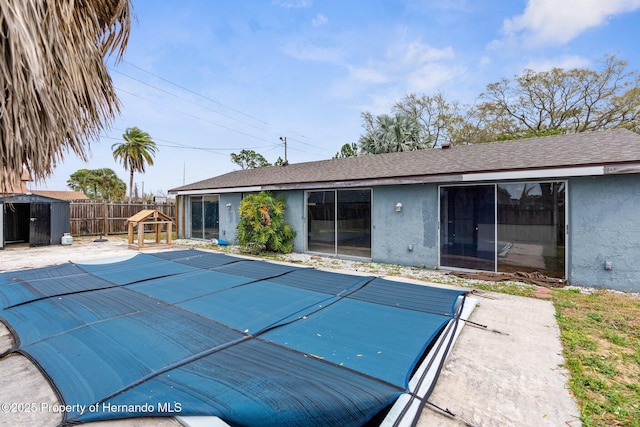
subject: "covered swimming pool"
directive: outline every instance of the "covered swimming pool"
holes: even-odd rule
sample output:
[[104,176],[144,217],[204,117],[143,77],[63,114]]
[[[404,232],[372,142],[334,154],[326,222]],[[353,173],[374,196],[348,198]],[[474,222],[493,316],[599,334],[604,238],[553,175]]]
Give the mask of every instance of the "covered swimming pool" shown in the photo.
[[232,425],[354,425],[390,423],[414,419],[430,393],[440,366],[460,326],[459,319],[468,303],[464,292],[383,279],[336,273],[194,250],[183,250],[139,255],[124,261],[101,264],[67,264],[0,274],[0,317],[15,337],[15,346],[9,351],[26,355],[41,369],[67,409],[63,424],[146,416],[215,416]]

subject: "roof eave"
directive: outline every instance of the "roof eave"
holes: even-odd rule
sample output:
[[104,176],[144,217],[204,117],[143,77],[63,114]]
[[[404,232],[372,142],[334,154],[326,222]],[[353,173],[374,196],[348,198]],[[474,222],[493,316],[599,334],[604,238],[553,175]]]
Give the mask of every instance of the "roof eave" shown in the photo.
[[181,195],[218,194],[248,192],[298,190],[332,188],[348,188],[374,186],[440,183],[472,182],[541,179],[562,178],[585,176],[595,176],[615,174],[640,173],[640,162],[604,165],[587,165],[546,168],[516,169],[446,174],[438,174],[414,176],[405,176],[348,180],[341,180],[306,182],[266,184],[253,186],[183,190],[169,190],[170,194]]

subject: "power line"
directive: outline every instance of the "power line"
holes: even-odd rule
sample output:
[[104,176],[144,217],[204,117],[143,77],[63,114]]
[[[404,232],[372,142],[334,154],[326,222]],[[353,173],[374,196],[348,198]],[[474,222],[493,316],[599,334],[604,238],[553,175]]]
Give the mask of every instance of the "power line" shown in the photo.
[[222,106],[230,110],[262,123],[269,126],[269,123],[251,115],[226,105],[212,98],[203,95],[199,93],[180,85],[162,77],[150,71],[144,69],[125,60],[121,61],[128,65],[141,71],[151,75],[165,82],[188,92],[200,97],[204,99]]
[[[266,139],[232,128],[203,118],[179,109],[174,107],[169,107],[165,105],[162,105],[163,107],[172,109],[186,115],[212,125],[226,129],[230,131],[250,137],[261,141],[268,142]],[[120,88],[116,87],[116,90],[126,93],[157,105],[155,101],[149,99],[127,90]]]
[[[128,61],[124,60],[122,62],[135,69],[145,73],[171,85],[208,101],[224,107],[234,112],[242,115],[265,125],[269,126],[269,123],[259,118],[227,105],[210,97],[204,95],[186,87],[171,81],[155,73],[145,69]],[[267,131],[271,133],[275,136],[283,133],[265,129],[203,105],[184,98],[176,94],[120,71],[110,68],[113,71],[136,82],[152,88],[168,95],[172,96],[240,123],[263,131]],[[166,108],[171,108],[184,114],[197,119],[228,130],[265,142],[269,142],[269,140],[211,121],[176,108],[163,105]],[[289,129],[285,133],[288,135],[296,135],[301,138],[290,137],[289,140],[327,153],[330,150],[322,144],[313,144],[306,142],[299,138],[308,139],[305,135]],[[123,92],[130,94],[151,103],[158,105],[162,105],[154,101],[143,97],[135,93],[122,89],[117,89]],[[295,151],[305,152],[306,151],[290,147]]]
[[[229,151],[247,149],[246,147],[222,148],[216,148],[204,147],[180,143],[160,138],[152,137],[153,141],[160,141],[168,144],[160,144],[156,142],[157,146],[172,148],[189,149],[205,151],[224,156],[228,155],[225,153],[221,153],[218,151]],[[253,147],[248,147],[250,149],[256,149],[267,148],[271,149],[278,146],[280,144],[272,144],[268,145]],[[100,137],[104,138],[119,141],[123,140],[109,135],[103,135]],[[112,129],[123,132],[127,131],[117,128],[113,127]]]
[[184,98],[176,94],[163,89],[152,84],[117,70],[110,68],[110,70],[116,73],[128,78],[132,80],[161,92],[202,108],[243,124],[260,130],[267,130],[262,127],[257,126],[238,119],[230,115],[221,112],[212,108],[206,106],[199,103],[194,102]]

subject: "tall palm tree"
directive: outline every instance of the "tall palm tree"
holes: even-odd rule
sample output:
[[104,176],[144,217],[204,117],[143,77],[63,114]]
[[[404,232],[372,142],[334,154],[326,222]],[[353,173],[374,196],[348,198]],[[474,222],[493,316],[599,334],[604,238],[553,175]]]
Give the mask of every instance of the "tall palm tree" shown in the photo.
[[90,140],[97,140],[103,129],[109,125],[119,111],[119,103],[105,64],[106,57],[116,52],[117,60],[122,57],[130,32],[130,0],[2,0],[0,8],[0,87],[3,91],[3,100],[0,104],[0,193],[11,182],[20,182],[24,164],[34,180],[40,180],[51,174],[57,163],[63,160],[65,154],[72,151],[86,161],[85,147]]
[[146,164],[153,165],[153,157],[157,149],[155,143],[151,138],[149,134],[136,127],[127,128],[123,136],[124,142],[115,144],[112,147],[114,159],[119,160],[123,163],[124,168],[130,172],[129,195],[129,201],[132,201],[133,191],[133,182],[134,172],[140,172],[144,173]]

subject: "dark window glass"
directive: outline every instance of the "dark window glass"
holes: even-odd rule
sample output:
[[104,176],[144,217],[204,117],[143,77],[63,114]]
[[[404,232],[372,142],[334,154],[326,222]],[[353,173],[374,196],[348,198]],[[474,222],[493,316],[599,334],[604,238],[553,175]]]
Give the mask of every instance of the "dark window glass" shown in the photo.
[[498,271],[503,272],[523,271],[527,272],[538,271],[553,277],[565,277],[565,182],[551,182],[549,183],[532,183],[498,184],[497,189],[498,255]]
[[338,254],[352,256],[371,258],[371,190],[338,190],[338,241],[337,248]]
[[307,248],[309,251],[335,254],[335,191],[316,191],[308,193],[307,204],[308,237],[307,244]]
[[210,239],[219,237],[219,201],[218,196],[191,196],[191,238],[200,239]]
[[214,198],[209,198],[205,197],[203,202],[204,214],[204,238],[206,239],[219,238],[219,202],[217,196]]
[[203,214],[202,197],[197,197],[191,196],[191,238],[203,238]]
[[440,191],[440,264],[443,266],[478,270],[495,271],[495,210],[494,185],[487,186],[443,187]]

